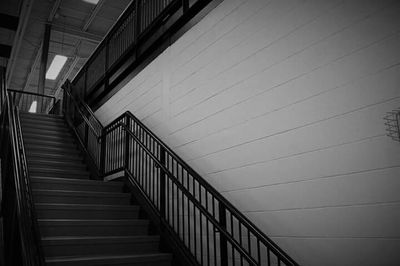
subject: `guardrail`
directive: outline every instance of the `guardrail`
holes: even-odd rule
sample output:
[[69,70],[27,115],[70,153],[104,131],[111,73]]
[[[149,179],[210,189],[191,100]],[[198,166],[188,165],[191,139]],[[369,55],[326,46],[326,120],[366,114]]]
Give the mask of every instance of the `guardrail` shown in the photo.
[[54,108],[56,101],[55,97],[47,95],[24,91],[7,89],[10,98],[13,102],[18,108],[22,112],[27,112],[31,111],[31,112],[47,114],[50,110]]
[[161,48],[164,42],[180,29],[191,19],[196,15],[213,0],[134,0],[126,9],[104,39],[100,44],[74,79],[72,83],[79,96],[91,105],[99,103],[115,87],[142,62],[150,57],[153,52]]
[[186,263],[193,265],[298,265],[293,260],[227,200],[146,127],[131,112],[126,112],[105,127],[102,126],[88,106],[71,94],[71,85],[64,86],[66,103],[64,107],[64,113],[84,149],[100,177],[118,173],[122,173],[153,218],[158,221],[162,232],[170,241],[175,251],[186,258]]
[[3,219],[4,249],[5,261],[5,265],[28,266],[45,266],[44,258],[34,204],[33,199],[22,134],[19,118],[19,112],[7,92],[5,85],[5,76],[3,71],[0,78],[1,82],[1,110],[0,123],[1,127],[0,136],[0,146],[2,195],[1,215]]

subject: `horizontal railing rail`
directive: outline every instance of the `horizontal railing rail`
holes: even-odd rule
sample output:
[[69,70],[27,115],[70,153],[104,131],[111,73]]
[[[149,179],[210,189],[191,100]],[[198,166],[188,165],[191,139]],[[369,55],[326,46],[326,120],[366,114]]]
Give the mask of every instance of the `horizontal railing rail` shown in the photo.
[[[45,266],[44,257],[36,214],[30,182],[30,180],[20,122],[18,109],[10,98],[10,92],[7,96],[5,84],[2,82],[1,88],[2,102],[2,107],[0,119],[1,124],[0,139],[0,144],[2,196],[1,214],[3,218],[4,259],[6,265],[27,266]],[[3,80],[5,78],[4,73],[2,73]]]
[[[180,248],[180,254],[184,254],[193,265],[298,265],[292,259],[204,179],[176,154],[138,119],[131,112],[126,112],[103,128],[100,122],[96,121],[99,128],[91,137],[87,133],[79,135],[81,139],[87,139],[84,143],[86,151],[92,154],[97,154],[98,160],[96,166],[101,176],[111,175],[122,171],[127,180],[137,188],[153,215],[158,218],[162,227]],[[88,121],[95,115],[91,112],[79,111],[72,112],[68,111],[76,107],[66,107],[68,119],[76,122],[71,124],[77,132],[82,125],[88,131],[90,127]],[[85,143],[89,143],[92,137],[97,146],[91,146]],[[71,88],[66,88],[68,97],[75,98],[69,92]],[[87,114],[87,118],[79,117]]]
[[11,99],[21,112],[30,112],[48,114],[50,110],[54,108],[56,101],[55,97],[48,95],[24,91],[7,89]]
[[201,11],[211,0],[134,0],[126,9],[81,69],[72,82],[77,93],[90,104],[95,104],[102,100],[122,80],[155,51],[161,47],[163,42],[174,33],[178,31],[188,21]]

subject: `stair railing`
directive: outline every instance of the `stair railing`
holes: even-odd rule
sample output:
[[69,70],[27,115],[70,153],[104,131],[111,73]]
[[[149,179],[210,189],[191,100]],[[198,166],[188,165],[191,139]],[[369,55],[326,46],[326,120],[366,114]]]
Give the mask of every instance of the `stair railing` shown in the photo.
[[48,114],[54,107],[56,103],[55,97],[48,95],[24,91],[7,89],[11,99],[21,112],[28,112],[30,111],[36,113]]
[[[185,257],[186,264],[197,265],[299,265],[290,257],[196,172],[132,114],[127,111],[104,128],[87,105],[71,95],[71,83],[64,87],[68,100],[64,108],[68,121],[75,121],[71,123],[80,139],[84,138],[86,144],[85,148],[96,160],[98,171],[102,177],[118,173],[122,173],[129,182],[154,220],[158,220],[162,235],[169,239],[169,243],[180,255]],[[92,141],[97,144],[92,147],[88,144]]]
[[[18,109],[10,99],[10,95],[7,95],[6,90],[5,83],[1,82],[2,107],[0,119],[1,125],[0,140],[1,178],[3,197],[2,195],[1,213],[3,220],[4,246],[5,261],[6,265],[27,266],[44,266],[45,264],[38,223],[37,222],[30,181],[20,123]],[[2,79],[6,78],[2,73]]]
[[73,96],[73,93],[71,89],[71,85],[68,81],[63,87],[64,91],[63,100],[62,111],[65,117],[67,123],[73,131],[78,140],[78,141],[86,156],[86,160],[90,169],[93,174],[95,179],[99,179],[102,175],[100,170],[101,166],[102,137],[103,128],[102,124],[97,119],[90,108],[77,96]]

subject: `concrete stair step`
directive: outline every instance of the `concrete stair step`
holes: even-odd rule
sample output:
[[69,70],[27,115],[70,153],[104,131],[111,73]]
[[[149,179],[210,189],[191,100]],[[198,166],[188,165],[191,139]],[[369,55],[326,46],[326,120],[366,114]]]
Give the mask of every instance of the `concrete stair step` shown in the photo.
[[38,135],[42,135],[47,136],[51,135],[58,136],[71,136],[72,134],[70,130],[68,129],[59,129],[49,128],[31,127],[22,125],[22,131],[25,136],[25,134]]
[[126,219],[120,220],[101,220],[55,219],[40,219],[38,220],[42,237],[69,236],[129,236],[146,235],[148,231],[149,220],[130,220]]
[[83,191],[85,192],[77,191],[53,190],[43,190],[33,189],[33,194],[35,203],[52,203],[75,204],[96,204],[119,205],[128,205],[130,202],[130,194],[126,193],[95,192]]
[[46,258],[46,265],[51,266],[107,266],[105,265],[114,266],[167,266],[171,265],[172,255],[164,253],[148,253],[150,254],[129,255],[107,256],[86,256],[88,257],[81,256],[59,257],[52,257]]
[[28,162],[29,167],[42,168],[48,167],[50,168],[73,169],[77,170],[86,171],[87,170],[87,166],[83,162],[75,161],[70,162],[66,161],[62,161],[50,160],[43,159],[39,160],[35,159],[29,159]]
[[35,207],[37,214],[38,219],[83,219],[87,220],[94,219],[137,219],[139,214],[140,207],[136,205],[106,205],[84,204],[77,204],[43,203],[36,203]]
[[21,125],[23,129],[31,129],[31,131],[34,131],[39,132],[43,130],[46,131],[64,131],[69,132],[69,127],[64,123],[38,123],[34,121],[23,121],[22,120]]
[[54,119],[60,120],[64,120],[64,117],[62,115],[44,114],[35,113],[21,112],[20,115],[22,119],[22,117],[27,118],[29,118],[37,120],[47,119],[52,120],[56,120]]
[[158,251],[159,247],[159,236],[114,236],[110,237],[42,237],[42,242],[46,258],[47,257],[70,256],[83,256],[116,255],[126,255],[139,254],[154,253]]
[[20,113],[20,116],[21,120],[26,121],[33,121],[41,123],[42,122],[61,122],[65,123],[65,120],[63,116],[49,115],[31,115],[24,113]]
[[45,139],[53,140],[51,139],[58,140],[60,139],[65,140],[66,138],[69,139],[74,140],[74,138],[72,134],[70,132],[66,131],[62,132],[58,132],[58,134],[39,134],[38,132],[34,131],[29,131],[28,129],[27,133],[25,130],[23,133],[24,139],[32,139],[30,138],[37,139]]
[[44,167],[30,166],[29,171],[30,175],[33,177],[47,177],[62,178],[83,179],[89,179],[90,175],[91,174],[87,171],[82,169],[67,169],[60,167],[54,167],[50,168],[48,165],[48,167]]
[[31,177],[31,184],[33,189],[52,190],[84,191],[105,192],[121,192],[123,184],[119,182],[108,182],[91,180],[58,178],[42,177]]
[[25,147],[27,152],[30,153],[30,152],[34,153],[41,152],[39,153],[48,152],[53,153],[62,154],[66,153],[68,155],[75,154],[79,154],[80,152],[77,148],[76,146],[46,146],[38,144],[25,143]]
[[83,157],[79,155],[74,154],[74,155],[63,154],[57,153],[52,153],[38,152],[30,151],[27,157],[28,157],[27,160],[30,161],[40,161],[45,160],[49,161],[62,162],[66,162],[83,163],[84,161]]
[[25,145],[29,146],[32,145],[38,145],[48,147],[60,148],[73,149],[77,149],[77,146],[75,142],[71,139],[61,140],[63,139],[55,140],[39,139],[38,137],[37,139],[31,138],[24,138],[24,141]]

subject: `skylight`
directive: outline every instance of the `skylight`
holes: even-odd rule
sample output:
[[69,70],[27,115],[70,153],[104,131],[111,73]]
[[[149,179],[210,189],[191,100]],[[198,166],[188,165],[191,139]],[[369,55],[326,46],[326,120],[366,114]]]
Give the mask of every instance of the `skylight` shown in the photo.
[[36,113],[37,105],[37,101],[33,101],[28,112],[31,113]]
[[82,0],[85,2],[93,4],[96,4],[100,1],[98,0]]
[[67,60],[67,57],[60,55],[56,55],[51,63],[49,68],[46,73],[46,79],[53,80],[55,80],[59,74]]

